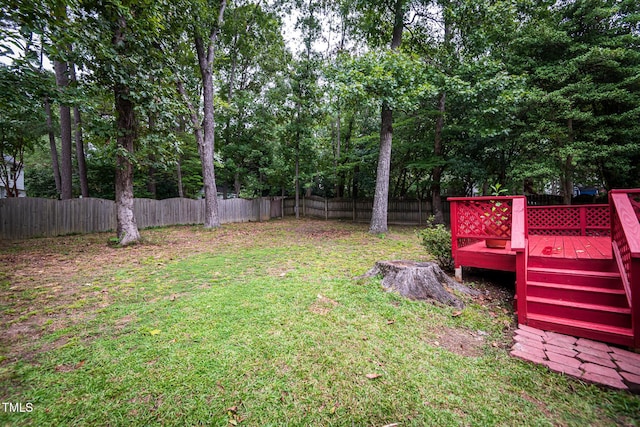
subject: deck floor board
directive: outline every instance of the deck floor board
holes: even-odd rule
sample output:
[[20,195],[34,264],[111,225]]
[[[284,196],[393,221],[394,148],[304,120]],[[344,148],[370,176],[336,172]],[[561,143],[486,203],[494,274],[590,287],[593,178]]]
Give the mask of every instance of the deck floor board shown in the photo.
[[[609,237],[575,236],[540,236],[534,235],[529,237],[529,256],[558,259],[612,259],[611,241]],[[487,256],[510,257],[515,257],[515,252],[510,250],[510,245],[505,249],[491,249],[486,247],[483,241],[464,247],[457,250],[465,253],[465,259],[476,258],[474,254],[487,261]],[[477,262],[482,263],[479,257]]]

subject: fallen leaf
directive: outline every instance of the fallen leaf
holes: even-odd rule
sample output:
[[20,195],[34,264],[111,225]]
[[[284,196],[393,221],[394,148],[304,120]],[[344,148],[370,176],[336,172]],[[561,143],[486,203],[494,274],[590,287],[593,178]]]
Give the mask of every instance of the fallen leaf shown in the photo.
[[237,406],[233,406],[229,408],[228,407],[226,411],[228,412],[235,413],[237,412],[238,408]]
[[388,320],[387,323],[387,325],[390,325],[395,323],[395,320]]
[[498,343],[497,342],[493,342],[492,345],[495,349],[496,348],[498,347]]
[[390,423],[392,424],[388,424],[382,427],[395,427],[399,425],[399,423]]
[[456,311],[452,313],[452,317],[457,317],[461,315],[462,313],[462,311],[460,310],[458,311]]
[[366,374],[365,377],[372,380],[375,379],[376,379],[382,376],[381,374],[373,373],[369,373],[371,374]]
[[440,344],[439,341],[434,341],[434,345],[437,346],[441,345]]
[[151,336],[157,335],[161,333],[161,330],[157,329],[154,329],[149,332]]

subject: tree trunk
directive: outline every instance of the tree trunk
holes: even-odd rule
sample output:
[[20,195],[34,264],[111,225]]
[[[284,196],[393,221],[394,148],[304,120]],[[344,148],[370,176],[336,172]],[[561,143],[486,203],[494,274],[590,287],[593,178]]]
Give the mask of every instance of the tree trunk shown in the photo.
[[[299,143],[296,144],[295,159],[295,185],[295,204],[294,208],[296,219],[299,219],[300,215],[299,208],[300,190],[299,183]],[[297,135],[296,138],[300,138]]]
[[[438,163],[432,170],[432,183],[431,187],[432,199],[432,210],[434,217],[434,222],[437,224],[444,224],[444,219],[441,195],[441,180],[443,169],[442,165]],[[434,148],[434,157],[440,161],[443,154],[442,134],[444,126],[444,116],[446,109],[446,93],[442,92],[439,97],[438,108],[438,114],[435,127]]]
[[[376,183],[372,215],[369,232],[373,234],[384,233],[388,231],[387,222],[388,198],[392,143],[392,134],[393,114],[389,105],[385,101],[382,106],[381,117],[380,144],[380,150],[377,169]],[[396,0],[394,15],[394,22],[390,49],[393,51],[398,49],[401,43],[404,26],[404,0]]]
[[176,164],[177,181],[178,191],[178,197],[180,198],[184,198],[184,194],[182,177],[181,160],[180,156],[179,155]]
[[[566,205],[570,205],[572,200],[574,183],[573,185],[573,176],[575,168],[573,164],[573,156],[569,153],[564,161],[563,170],[561,177],[561,189],[563,197],[563,203]],[[571,118],[567,120],[568,138],[568,145],[572,147],[574,140],[573,121]]]
[[134,155],[134,143],[136,123],[133,103],[130,100],[128,87],[118,84],[114,89],[116,113],[116,119],[118,136],[117,141],[118,148],[116,162],[116,176],[115,185],[117,220],[117,233],[120,245],[125,246],[139,241],[140,237],[133,208],[134,201],[133,184],[133,166],[129,157]]
[[[157,191],[156,170],[155,166],[156,158],[153,153],[148,153],[148,159],[149,165],[148,169],[146,187],[147,192],[150,194],[152,199],[157,199]],[[148,125],[149,133],[153,134],[155,131],[155,118],[154,113],[150,112],[148,119]]]
[[201,76],[203,91],[203,133],[202,146],[200,150],[205,198],[205,213],[204,228],[215,228],[220,226],[220,220],[218,212],[217,191],[215,179],[214,158],[215,129],[214,106],[213,64],[215,57],[215,46],[222,23],[227,0],[222,0],[220,6],[217,26],[211,31],[206,48],[203,38],[198,35],[194,37],[195,44]]
[[[129,93],[129,88],[125,85],[119,83],[114,85],[114,92],[117,138],[115,186],[117,233],[120,245],[124,246],[138,242],[140,237],[133,208],[134,201],[133,182],[133,165],[131,159],[134,155],[134,144],[136,125],[134,106]],[[124,17],[119,17],[112,43],[116,47],[125,43],[124,31],[126,27],[126,21]]]
[[[87,174],[86,161],[82,132],[82,122],[79,108],[76,104],[73,109],[74,121],[76,157],[77,157],[79,179],[81,192],[82,197],[89,197],[89,191]],[[70,63],[70,72],[71,82],[77,83],[75,68],[74,64]]]
[[56,187],[56,191],[60,196],[61,190],[61,182],[57,147],[55,139],[55,135],[53,129],[51,107],[50,101],[47,97],[44,102],[45,109],[46,115],[46,121],[50,145],[51,158],[53,174]]
[[381,285],[388,291],[395,291],[408,299],[433,301],[463,309],[464,303],[451,293],[449,289],[469,295],[478,295],[478,292],[454,281],[435,263],[431,262],[397,261],[378,261],[374,267],[358,279],[370,278],[377,276],[383,276]]
[[387,232],[389,181],[391,157],[392,145],[392,124],[393,120],[392,111],[385,103],[382,108],[381,118],[380,145],[380,149],[377,170],[375,191],[372,215],[369,232],[374,234]]
[[[61,161],[60,166],[61,188],[61,199],[71,199],[73,196],[72,171],[72,141],[71,120],[70,107],[61,102],[59,108],[61,139]],[[56,82],[59,89],[64,90],[68,87],[69,81],[68,70],[68,66],[66,62],[54,61],[54,67]]]

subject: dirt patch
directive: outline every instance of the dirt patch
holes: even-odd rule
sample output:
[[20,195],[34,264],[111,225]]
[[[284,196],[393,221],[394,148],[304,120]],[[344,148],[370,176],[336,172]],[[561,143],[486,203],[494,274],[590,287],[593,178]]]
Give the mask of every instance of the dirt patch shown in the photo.
[[436,338],[433,344],[459,355],[467,357],[480,357],[483,353],[483,348],[486,343],[486,334],[479,332],[472,332],[467,330],[445,327]]
[[325,315],[332,311],[336,307],[340,304],[338,302],[319,294],[316,301],[309,307],[309,311],[310,311],[316,314]]

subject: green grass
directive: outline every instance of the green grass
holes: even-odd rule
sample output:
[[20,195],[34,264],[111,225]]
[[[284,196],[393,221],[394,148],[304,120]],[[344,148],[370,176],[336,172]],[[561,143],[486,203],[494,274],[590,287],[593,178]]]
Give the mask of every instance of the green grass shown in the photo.
[[[463,313],[456,317],[452,308],[405,300],[395,294],[383,292],[377,282],[354,279],[382,259],[428,259],[412,229],[394,229],[383,239],[368,234],[364,225],[285,220],[262,224],[225,225],[221,231],[205,232],[196,227],[144,230],[145,243],[134,248],[110,249],[107,235],[36,239],[12,248],[10,256],[28,258],[31,251],[69,258],[80,257],[63,286],[78,288],[69,299],[48,298],[47,277],[20,277],[4,263],[0,272],[3,296],[0,306],[12,316],[14,328],[27,321],[36,324],[31,340],[26,335],[14,342],[3,337],[0,367],[2,402],[32,402],[33,412],[19,414],[0,411],[0,425],[114,425],[381,426],[397,422],[399,426],[519,425],[636,425],[640,420],[640,398],[629,393],[605,390],[508,357],[513,317],[508,302],[469,301]],[[484,339],[476,356],[468,356],[439,344],[443,330],[478,335]],[[365,376],[373,373],[381,375],[373,380]],[[112,263],[105,256],[119,258]]]

